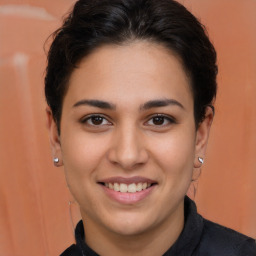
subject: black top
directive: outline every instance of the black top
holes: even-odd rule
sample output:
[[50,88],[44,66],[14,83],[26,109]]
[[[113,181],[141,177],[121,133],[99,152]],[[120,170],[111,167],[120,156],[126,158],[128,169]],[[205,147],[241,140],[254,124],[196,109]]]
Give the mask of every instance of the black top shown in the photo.
[[[185,225],[183,230],[176,242],[174,244],[163,256],[256,256],[256,245],[255,240],[235,231],[204,219],[197,212],[196,205],[192,200],[187,197],[185,199]],[[75,232],[76,245],[73,245],[63,252],[60,256],[100,256],[92,250],[85,242],[85,238],[83,226],[83,222],[81,220],[77,225]]]

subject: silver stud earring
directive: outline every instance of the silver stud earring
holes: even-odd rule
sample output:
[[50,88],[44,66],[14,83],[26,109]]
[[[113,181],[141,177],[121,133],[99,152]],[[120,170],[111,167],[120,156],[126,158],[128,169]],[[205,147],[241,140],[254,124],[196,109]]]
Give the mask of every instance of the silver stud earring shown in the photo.
[[198,157],[198,161],[202,164],[204,163],[204,159],[200,157]]
[[58,159],[57,157],[53,159],[54,164],[58,164],[59,162],[59,157]]

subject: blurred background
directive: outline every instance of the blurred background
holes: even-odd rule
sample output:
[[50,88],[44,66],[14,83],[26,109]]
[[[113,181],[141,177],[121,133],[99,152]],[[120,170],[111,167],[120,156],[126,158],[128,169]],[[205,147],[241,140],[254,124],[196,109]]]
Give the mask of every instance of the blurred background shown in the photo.
[[[48,36],[60,26],[63,16],[74,4],[75,0],[0,0],[0,256],[52,256],[57,255],[74,242],[73,227],[78,219],[78,208],[75,203],[68,204],[72,199],[65,184],[63,169],[53,167],[46,126],[45,109],[46,105],[43,92],[46,57],[44,50],[44,44]],[[256,96],[256,0],[179,0],[205,24],[217,51],[219,68],[218,84],[219,88],[216,104],[216,114],[211,133],[206,159],[197,188],[195,199],[200,213],[205,217],[219,223],[256,238]]]

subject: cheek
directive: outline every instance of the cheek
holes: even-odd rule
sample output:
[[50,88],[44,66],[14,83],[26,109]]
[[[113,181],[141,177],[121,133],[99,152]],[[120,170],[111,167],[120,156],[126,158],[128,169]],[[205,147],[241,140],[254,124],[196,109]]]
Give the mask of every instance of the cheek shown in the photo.
[[101,162],[104,157],[106,150],[106,146],[107,142],[98,135],[90,136],[86,136],[85,133],[77,133],[79,134],[72,133],[72,136],[68,136],[66,135],[64,140],[62,143],[62,153],[64,165],[67,181],[69,183],[83,183],[89,180],[95,179],[96,175],[96,170],[98,166]]
[[99,167],[102,163],[106,149],[106,144],[104,140],[104,144],[101,138],[92,138],[80,133],[76,134],[72,133],[72,136],[65,136],[65,140],[62,144],[62,149],[64,165],[64,170],[67,184],[71,193],[76,201],[77,201],[81,208],[86,209],[86,212],[90,212],[90,209],[97,209],[97,205],[94,203],[97,202],[97,193],[91,191],[95,191],[94,185],[97,180],[97,175]]
[[166,178],[171,182],[179,183],[182,182],[186,183],[190,181],[192,176],[194,159],[195,149],[195,133],[190,129],[181,130],[176,132],[171,133],[163,138],[160,143],[155,140],[155,145],[151,148],[155,148],[154,155],[156,156],[156,160],[163,170],[164,170]]

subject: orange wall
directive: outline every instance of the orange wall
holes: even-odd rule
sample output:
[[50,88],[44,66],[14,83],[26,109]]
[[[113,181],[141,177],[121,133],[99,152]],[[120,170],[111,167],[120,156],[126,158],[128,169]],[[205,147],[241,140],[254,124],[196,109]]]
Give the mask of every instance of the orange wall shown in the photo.
[[[0,178],[0,255],[10,256],[57,255],[73,242],[73,235],[71,219],[76,222],[77,206],[72,204],[70,217],[68,201],[72,199],[65,185],[63,170],[54,168],[52,164],[45,121],[43,87],[44,70],[46,61],[43,46],[45,40],[50,33],[59,26],[62,15],[68,10],[74,1],[70,0],[0,0]],[[184,4],[205,23],[217,50],[220,73],[218,78],[219,90],[216,105],[216,117],[214,122],[206,160],[197,189],[196,199],[200,212],[206,217],[256,238],[256,99],[256,14],[256,0],[179,0]]]

